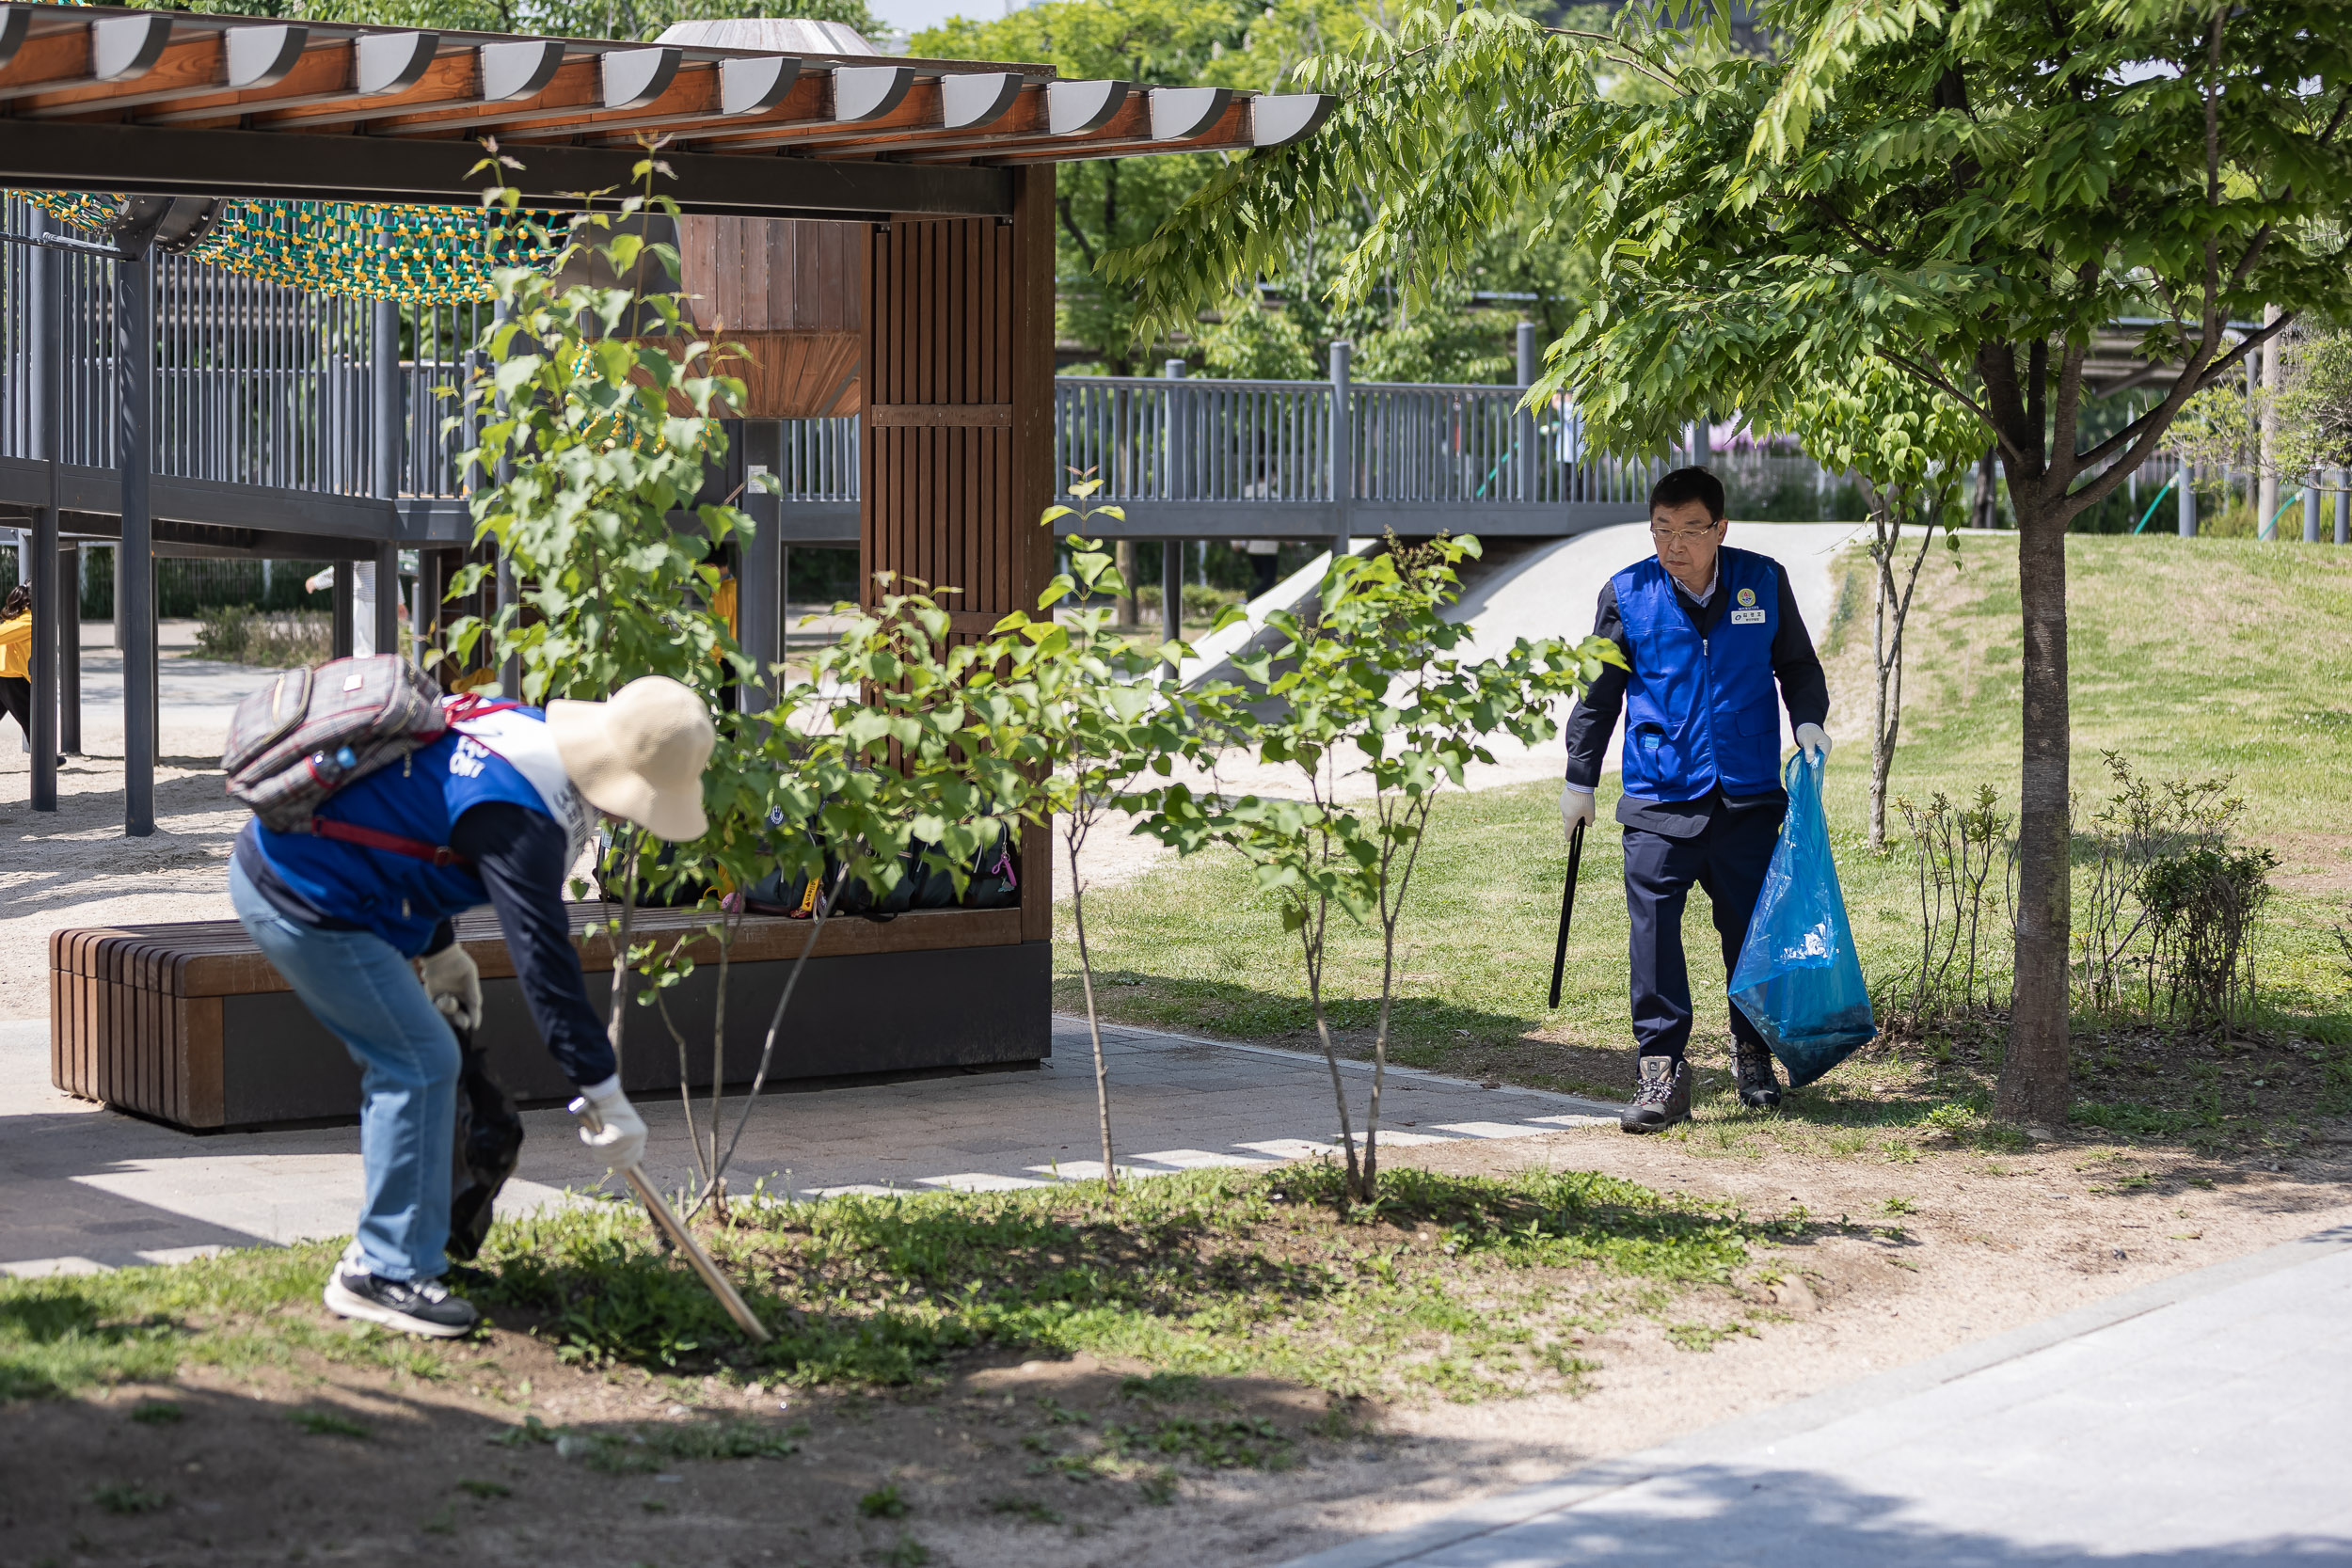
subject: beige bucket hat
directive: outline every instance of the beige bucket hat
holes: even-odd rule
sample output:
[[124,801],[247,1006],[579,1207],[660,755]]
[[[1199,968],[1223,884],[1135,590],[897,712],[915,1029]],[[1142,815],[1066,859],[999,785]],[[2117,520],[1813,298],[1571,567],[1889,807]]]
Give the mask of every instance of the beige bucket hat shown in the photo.
[[666,676],[645,676],[629,682],[605,703],[556,699],[546,704],[546,722],[567,776],[591,805],[638,824],[664,840],[680,841],[699,837],[707,831],[700,777],[715,746],[715,730],[703,699],[690,688]]

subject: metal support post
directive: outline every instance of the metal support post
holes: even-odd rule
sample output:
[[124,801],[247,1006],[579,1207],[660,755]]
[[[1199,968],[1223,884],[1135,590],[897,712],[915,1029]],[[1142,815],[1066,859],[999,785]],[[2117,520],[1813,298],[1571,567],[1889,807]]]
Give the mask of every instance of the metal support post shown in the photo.
[[372,633],[373,651],[378,654],[397,654],[401,606],[400,569],[400,549],[397,542],[389,540],[376,543],[373,573],[374,589]]
[[746,477],[741,508],[752,520],[753,532],[739,544],[740,573],[738,587],[739,643],[758,667],[759,678],[737,687],[738,709],[747,713],[764,710],[772,703],[773,666],[783,658],[783,584],[782,508],[779,497],[760,483],[782,470],[783,428],[781,420],[745,420],[740,427]]
[[411,631],[411,659],[421,670],[425,669],[425,657],[435,630],[434,610],[438,601],[438,552],[421,547],[418,552],[418,567],[410,596],[409,620]]
[[116,457],[119,481],[120,539],[117,553],[116,632],[122,645],[125,749],[124,827],[126,836],[151,836],[154,827],[153,770],[157,748],[157,632],[150,493],[152,331],[151,261],[143,254],[117,261],[116,348],[119,419]]
[[[495,655],[497,631],[518,603],[518,589],[508,553],[501,547],[497,552],[493,604],[493,634],[487,652]],[[522,700],[522,666],[519,655],[514,653],[498,664],[500,690],[507,700]],[[514,472],[510,447],[501,442],[494,466],[493,480],[500,486],[511,482]],[[494,326],[504,323],[509,312],[502,299],[493,309]],[[507,414],[507,400],[502,392],[496,395],[495,411],[501,421]]]
[[332,615],[332,656],[339,658],[352,657],[355,646],[355,564],[348,561],[336,561],[332,566],[331,591]]
[[2181,538],[2194,538],[2198,531],[2197,505],[2191,463],[2184,456],[2179,462],[2175,483],[2178,533]]
[[62,585],[56,617],[59,673],[58,751],[72,756],[83,752],[81,730],[81,602],[87,556],[79,545],[63,546],[59,553],[59,578]]
[[1517,500],[1527,503],[1539,501],[1538,484],[1539,479],[1536,418],[1533,409],[1524,403],[1525,394],[1537,379],[1539,372],[1535,324],[1523,320],[1516,324],[1517,383],[1522,393],[1522,404],[1514,413],[1514,443],[1518,460],[1515,466],[1518,478]]
[[[1190,499],[1192,490],[1189,455],[1191,401],[1184,392],[1171,386],[1164,397],[1163,496],[1171,500]],[[1164,642],[1182,640],[1184,541],[1168,538],[1162,542],[1162,589],[1161,629]],[[1185,361],[1172,356],[1164,361],[1163,379],[1180,383],[1185,377]]]
[[[30,805],[37,813],[56,811],[60,638],[66,620],[59,612],[59,453],[57,406],[61,401],[60,319],[62,255],[43,246],[29,256],[27,411],[31,423],[31,452],[46,467],[46,499],[35,513],[27,545],[19,551],[34,616],[34,634],[30,641],[31,728]],[[33,207],[27,213],[29,235],[40,238],[47,230],[46,214]]]
[[2321,537],[2321,473],[2315,467],[2306,475],[2303,495],[2304,542],[2317,544]]
[[[386,500],[389,518],[396,529],[405,424],[401,380],[400,337],[401,314],[397,301],[380,300],[373,303],[371,345],[372,461],[371,490]],[[372,651],[377,654],[397,653],[400,600],[399,552],[395,538],[377,542],[373,578]]]
[[1352,537],[1352,506],[1355,486],[1351,445],[1353,432],[1350,386],[1351,342],[1343,340],[1331,342],[1329,362],[1332,401],[1330,418],[1328,488],[1335,514],[1335,525],[1331,546],[1333,563],[1350,552]]
[[2352,467],[2339,467],[2335,473],[2333,517],[2333,543],[2340,546],[2352,543]]

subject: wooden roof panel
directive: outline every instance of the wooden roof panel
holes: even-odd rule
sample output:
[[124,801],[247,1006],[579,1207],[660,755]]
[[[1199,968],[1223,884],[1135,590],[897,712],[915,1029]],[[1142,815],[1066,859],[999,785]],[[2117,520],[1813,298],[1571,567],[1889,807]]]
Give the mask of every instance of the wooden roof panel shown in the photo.
[[[285,195],[302,189],[414,191],[425,165],[398,155],[396,147],[496,135],[519,145],[617,150],[652,133],[670,138],[675,156],[741,161],[750,184],[804,191],[901,188],[888,181],[786,178],[773,160],[815,156],[841,165],[860,158],[985,166],[1273,146],[1315,130],[1328,100],[1058,79],[1048,65],[928,60],[453,32],[104,8],[0,4],[0,184],[185,193],[219,169],[218,195]],[[206,166],[195,162],[197,143],[156,138],[176,131],[231,136],[259,156]],[[110,132],[85,150],[31,134],[44,120]],[[753,190],[743,211],[785,202]],[[705,192],[724,187],[713,169],[692,183]],[[321,179],[342,158],[348,171]]]

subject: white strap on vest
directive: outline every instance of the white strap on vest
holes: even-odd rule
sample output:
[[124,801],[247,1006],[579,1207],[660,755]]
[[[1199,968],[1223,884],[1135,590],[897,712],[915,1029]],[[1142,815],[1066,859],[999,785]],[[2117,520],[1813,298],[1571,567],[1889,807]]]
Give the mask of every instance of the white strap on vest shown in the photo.
[[589,840],[595,816],[570,781],[545,722],[514,709],[501,709],[455,720],[451,726],[511,765],[532,785],[548,813],[564,832],[567,845],[566,866],[576,862]]

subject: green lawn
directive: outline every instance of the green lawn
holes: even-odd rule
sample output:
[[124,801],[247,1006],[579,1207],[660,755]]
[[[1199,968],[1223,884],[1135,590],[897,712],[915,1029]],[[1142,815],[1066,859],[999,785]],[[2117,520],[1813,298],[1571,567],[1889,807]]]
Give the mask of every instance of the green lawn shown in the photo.
[[[1266,1376],[1340,1396],[1430,1394],[1462,1400],[1581,1385],[1586,1338],[1630,1315],[1702,1338],[1738,1331],[1751,1299],[1725,1289],[1754,1275],[1757,1250],[1834,1234],[1877,1233],[1793,1212],[1771,1219],[1597,1173],[1536,1169],[1486,1178],[1393,1167],[1375,1209],[1344,1203],[1338,1170],[1322,1162],[1272,1172],[1203,1171],[1125,1184],[1114,1199],[1095,1181],[1009,1193],[739,1204],[734,1224],[707,1228],[706,1241],[776,1336],[767,1347],[745,1346],[699,1281],[651,1243],[634,1204],[588,1204],[501,1222],[466,1288],[502,1328],[531,1331],[584,1371],[622,1367],[841,1387],[919,1385],[975,1347],[1139,1357],[1169,1376]],[[335,1242],[97,1275],[0,1281],[0,1403],[122,1382],[164,1384],[191,1363],[246,1379],[271,1369],[315,1375],[324,1366],[434,1383],[464,1375],[478,1350],[322,1321],[315,1295]]]
[[[2120,750],[2151,777],[2232,776],[2247,802],[2246,836],[2280,853],[2279,889],[2263,938],[2260,986],[2266,1024],[2331,1048],[2352,1042],[2352,981],[2330,929],[2345,916],[2352,847],[2352,550],[2249,541],[2074,536],[2069,546],[2075,784],[2086,814],[2108,792],[2102,750]],[[1623,1090],[1631,1071],[1626,1011],[1621,849],[1607,821],[1588,839],[1563,1007],[1543,1006],[1565,860],[1552,785],[1454,797],[1438,811],[1405,925],[1394,1059],[1409,1065],[1544,1086]],[[1104,1008],[1118,1020],[1223,1037],[1311,1043],[1297,948],[1234,859],[1212,850],[1088,900]],[[2019,748],[2017,581],[2012,535],[1966,536],[1957,563],[1939,548],[1921,581],[1896,795],[1968,798],[1987,784],[2014,810]],[[1831,766],[1829,802],[1843,886],[1867,974],[1881,980],[1912,960],[1919,927],[1915,861],[1907,850],[1873,856],[1865,838],[1870,679],[1867,579],[1858,579],[1820,638],[1828,652],[1840,747]],[[1935,1080],[1903,1054],[1872,1050],[1823,1080],[1822,1098],[1915,1101],[1918,1109],[1981,1091],[1982,1073]],[[1376,931],[1349,928],[1334,939],[1327,988],[1350,1049],[1367,1050],[1379,975]],[[1689,917],[1701,1063],[1723,1051],[1725,1004],[1702,895]],[[2115,1055],[2122,1086],[2087,1079],[2084,1092],[2101,1101],[2130,1087],[2131,1053],[2090,1037],[2085,1052]],[[1061,910],[1059,1006],[1080,1008],[1067,905]],[[2316,1086],[2342,1057],[2320,1053],[2297,1080]],[[1603,814],[1613,804],[1613,775],[1602,788]]]

